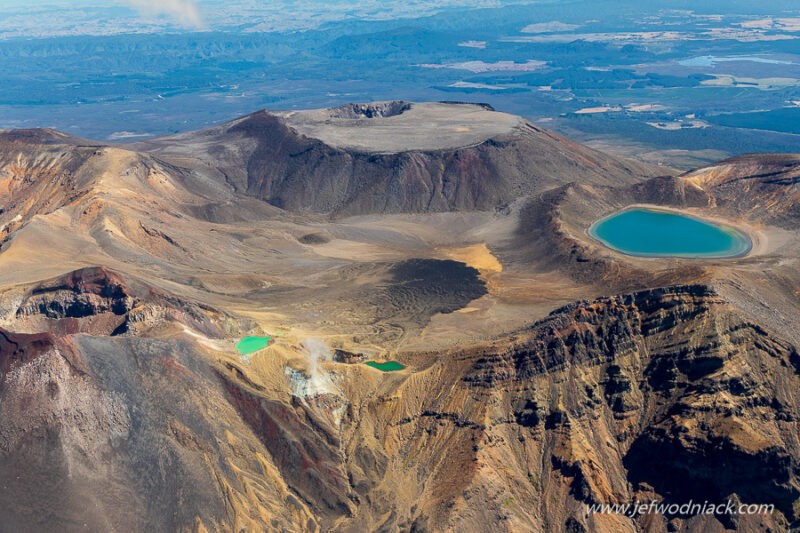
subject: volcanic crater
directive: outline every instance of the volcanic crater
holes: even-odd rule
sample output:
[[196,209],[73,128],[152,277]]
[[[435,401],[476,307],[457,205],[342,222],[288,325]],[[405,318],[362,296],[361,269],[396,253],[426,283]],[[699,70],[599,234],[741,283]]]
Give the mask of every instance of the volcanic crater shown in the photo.
[[[385,530],[546,531],[779,530],[799,525],[800,405],[799,304],[800,155],[748,155],[684,174],[594,151],[516,117],[477,104],[397,102],[347,105],[329,110],[259,112],[210,129],[127,145],[106,145],[47,130],[0,132],[0,487],[6,528],[58,530],[80,523],[93,530],[231,530],[346,531]],[[654,259],[621,254],[592,239],[586,231],[601,217],[644,204],[742,228],[753,240],[753,250],[743,257]],[[771,516],[587,516],[585,504],[699,497],[693,488],[718,499],[776,503]],[[235,350],[239,339],[271,337],[269,345],[245,358]],[[377,372],[366,363],[396,362],[403,371]]]

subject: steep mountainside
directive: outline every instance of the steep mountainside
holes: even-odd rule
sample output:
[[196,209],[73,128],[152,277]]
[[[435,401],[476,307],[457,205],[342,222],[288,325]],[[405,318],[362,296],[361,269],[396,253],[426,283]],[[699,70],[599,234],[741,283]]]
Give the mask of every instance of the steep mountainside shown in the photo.
[[[47,129],[0,133],[0,531],[414,531],[661,532],[781,531],[800,526],[800,243],[795,156],[746,156],[680,176],[650,167],[605,156],[513,117],[476,105],[388,102],[300,112],[258,113],[210,130],[123,147],[76,139]],[[654,205],[735,226],[752,237],[753,249],[745,258],[667,260],[627,256],[600,245],[586,231],[598,218],[635,204]],[[775,505],[774,512],[751,515],[590,514],[585,506],[598,503],[724,501]],[[249,336],[267,337],[264,348],[248,354],[238,342]],[[364,363],[399,362],[387,373]]]
[[[746,319],[706,286],[674,287],[574,304],[529,327],[489,344],[450,354],[421,354],[410,357],[421,367],[411,376],[385,380],[357,365],[327,363],[326,369],[340,376],[329,388],[311,395],[280,385],[262,369],[210,363],[190,345],[132,337],[25,335],[2,332],[2,348],[3,482],[7,525],[50,527],[80,522],[105,529],[284,527],[294,530],[337,529],[433,530],[650,531],[712,531],[723,525],[752,530],[797,519],[795,503],[800,495],[797,431],[800,358],[794,348]],[[585,504],[658,499],[679,502],[694,498],[722,501],[729,497],[748,502],[774,503],[781,514],[770,516],[649,517],[638,521],[615,515],[586,515]],[[313,374],[297,373],[293,380],[302,389]],[[85,501],[94,502],[88,515]]]
[[753,154],[723,161],[717,164],[688,173],[680,178],[686,183],[704,190],[714,197],[717,206],[734,212],[739,216],[757,216],[763,220],[787,227],[797,227],[800,222],[800,154]]
[[495,209],[527,194],[572,181],[612,185],[632,183],[645,177],[668,173],[672,170],[606,156],[520,119],[479,106],[462,104],[407,104],[402,101],[297,113],[272,113],[264,111],[206,131],[140,143],[133,147],[226,181],[236,190],[264,200],[279,207],[293,211],[309,211],[347,215],[370,213],[397,213]]
[[17,130],[0,133],[0,196],[3,200],[0,215],[5,223],[2,229],[2,238],[6,237],[35,215],[53,212],[90,191],[97,181],[96,169],[87,169],[102,144],[82,140],[51,130]]
[[[800,494],[796,424],[799,404],[796,393],[800,372],[797,349],[747,320],[706,286],[680,286],[579,303],[554,312],[549,318],[487,349],[471,352],[471,368],[464,380],[483,392],[493,423],[484,442],[487,448],[500,439],[517,452],[514,472],[529,472],[530,485],[523,490],[538,498],[545,529],[556,530],[569,524],[581,531],[630,530],[630,523],[614,523],[615,516],[581,516],[582,503],[645,501],[657,494],[669,501],[685,502],[693,498],[719,502],[736,494],[742,501],[774,503],[789,520],[797,520],[795,502]],[[702,518],[694,517],[685,525],[690,530],[708,530]],[[738,517],[720,517],[727,527]],[[650,524],[646,526],[662,531],[668,525]],[[671,524],[681,529],[680,517]]]

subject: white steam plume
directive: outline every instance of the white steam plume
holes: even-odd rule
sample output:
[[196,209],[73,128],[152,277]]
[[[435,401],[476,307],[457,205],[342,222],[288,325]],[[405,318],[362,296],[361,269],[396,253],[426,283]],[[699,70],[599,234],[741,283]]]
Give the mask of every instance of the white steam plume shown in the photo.
[[165,15],[173,18],[176,22],[185,27],[196,29],[204,29],[205,25],[198,6],[196,0],[123,0],[136,9],[144,16],[154,16]]
[[314,393],[328,392],[333,394],[335,387],[330,377],[321,366],[321,362],[331,360],[332,357],[330,349],[325,342],[320,339],[314,338],[304,340],[301,344],[304,350],[307,354],[309,359],[310,387]]

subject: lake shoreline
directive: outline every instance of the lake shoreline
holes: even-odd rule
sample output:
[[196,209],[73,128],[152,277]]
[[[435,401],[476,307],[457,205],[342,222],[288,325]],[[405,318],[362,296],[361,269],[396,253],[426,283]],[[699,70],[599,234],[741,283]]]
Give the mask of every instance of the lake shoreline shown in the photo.
[[[683,209],[652,204],[632,204],[600,218],[591,224],[584,233],[595,242],[610,250],[623,255],[639,259],[667,259],[700,260],[741,259],[762,251],[765,245],[765,236],[743,229],[740,224],[733,224],[728,221],[712,216],[699,215]],[[711,227],[730,236],[736,242],[741,242],[742,246],[737,246],[732,250],[737,253],[721,254],[712,252],[707,254],[699,253],[654,253],[629,251],[616,246],[596,233],[597,228],[611,219],[632,211],[643,211],[676,215]],[[737,248],[742,248],[740,252]]]

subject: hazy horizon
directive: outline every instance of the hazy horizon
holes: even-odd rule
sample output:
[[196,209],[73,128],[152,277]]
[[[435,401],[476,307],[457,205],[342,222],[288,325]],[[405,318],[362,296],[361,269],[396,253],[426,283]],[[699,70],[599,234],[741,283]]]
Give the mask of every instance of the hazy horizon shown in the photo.
[[121,142],[201,129],[262,109],[305,109],[377,100],[439,101],[444,100],[483,102],[602,149],[633,156],[643,153],[655,162],[667,161],[684,168],[746,152],[800,152],[800,55],[796,50],[800,32],[800,8],[787,0],[764,4],[750,0],[706,2],[698,6],[687,0],[664,0],[646,5],[622,0],[479,1],[355,2],[258,2],[250,0],[118,0],[68,2],[55,0],[32,7],[15,0],[0,0],[0,58],[6,67],[1,72],[0,128],[52,127],[80,137]]

